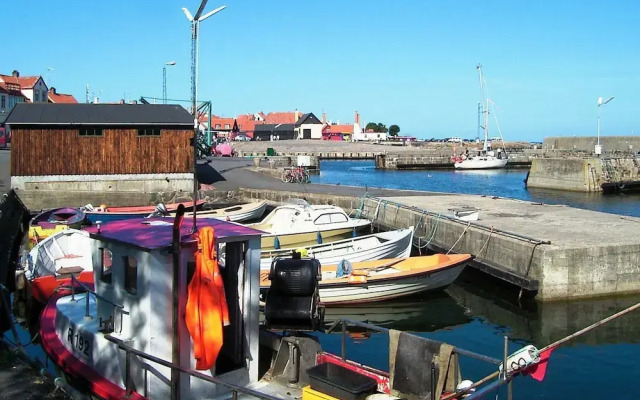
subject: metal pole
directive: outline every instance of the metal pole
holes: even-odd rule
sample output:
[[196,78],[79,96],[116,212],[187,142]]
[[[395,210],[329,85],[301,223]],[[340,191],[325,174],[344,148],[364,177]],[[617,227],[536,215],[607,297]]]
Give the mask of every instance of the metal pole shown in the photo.
[[597,145],[600,146],[600,105],[598,105],[597,108]]
[[[508,379],[508,371],[507,373],[508,368],[507,364],[508,352],[508,337],[504,335],[504,361],[503,365],[504,379]],[[508,387],[508,394],[507,396],[508,400],[512,400],[512,380],[509,380]]]
[[197,142],[199,129],[199,125],[197,113],[197,39],[199,22],[196,18],[192,22],[192,111],[194,119],[193,155],[193,208],[192,231],[193,233],[197,232],[196,217],[196,208],[198,193],[197,168]]
[[164,66],[163,69],[163,104],[166,104],[167,102],[166,83],[166,66]]

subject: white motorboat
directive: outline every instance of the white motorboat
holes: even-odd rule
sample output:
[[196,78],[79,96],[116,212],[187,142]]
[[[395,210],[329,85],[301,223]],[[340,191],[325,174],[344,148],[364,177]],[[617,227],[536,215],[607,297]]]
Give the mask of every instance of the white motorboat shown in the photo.
[[[467,151],[465,154],[452,156],[452,160],[456,169],[491,169],[504,168],[508,161],[508,154],[500,148],[492,150],[492,140],[489,139],[489,125],[490,101],[485,92],[486,88],[486,82],[482,70],[482,66],[478,64],[477,68],[479,75],[480,84],[484,108],[482,112],[484,116],[483,120],[484,140],[483,148],[472,152]],[[496,117],[496,124],[499,128]],[[502,135],[500,131],[500,139]]]
[[265,232],[262,237],[261,250],[268,250],[303,246],[344,239],[355,236],[360,229],[370,226],[371,222],[365,219],[354,219],[349,217],[342,208],[331,205],[311,205],[303,200],[299,200],[295,203],[285,204],[277,207],[260,222],[245,226]]
[[[254,202],[230,206],[216,209],[197,211],[196,216],[199,218],[214,218],[234,222],[241,222],[255,220],[259,218],[263,215],[267,205],[266,201],[260,201],[258,202]],[[194,214],[190,212],[184,215],[188,217]],[[175,217],[175,212],[170,215]]]
[[[353,262],[375,260],[386,258],[405,258],[410,256],[414,229],[410,228],[378,233],[321,244],[304,247],[309,257],[317,259],[322,264],[336,264],[343,260]],[[261,269],[269,269],[274,258],[281,257],[291,257],[292,253],[296,248],[277,250],[262,250]]]

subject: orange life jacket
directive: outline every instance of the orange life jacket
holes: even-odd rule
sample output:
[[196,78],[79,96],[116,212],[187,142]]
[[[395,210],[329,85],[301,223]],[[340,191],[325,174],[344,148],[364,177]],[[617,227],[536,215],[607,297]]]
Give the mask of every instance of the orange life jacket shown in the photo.
[[186,322],[187,328],[193,340],[194,356],[196,360],[196,370],[210,370],[214,365],[223,343],[223,325],[229,325],[229,317],[223,281],[220,275],[215,247],[214,231],[212,227],[203,227],[198,232],[198,249],[195,254],[196,268],[192,279],[188,286],[188,297],[186,307]]

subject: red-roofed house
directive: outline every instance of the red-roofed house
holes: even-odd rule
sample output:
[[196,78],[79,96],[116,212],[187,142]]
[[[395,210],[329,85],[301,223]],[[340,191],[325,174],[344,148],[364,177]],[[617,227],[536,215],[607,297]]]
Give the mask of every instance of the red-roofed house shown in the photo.
[[0,113],[8,113],[13,107],[17,103],[24,102],[28,99],[21,93],[20,89],[19,84],[15,83],[7,83],[0,81]]
[[323,127],[322,134],[322,139],[325,140],[335,140],[333,141],[349,140],[353,134],[354,130],[354,124],[328,124]]
[[48,88],[41,76],[31,76],[21,77],[18,71],[14,70],[11,76],[0,74],[0,83],[4,83],[6,86],[10,86],[14,88],[17,86],[21,93],[28,101],[33,103],[44,102],[48,102]]
[[296,123],[302,114],[300,111],[297,110],[293,112],[270,112],[264,119],[266,124],[292,124]]
[[236,119],[240,133],[244,133],[249,137],[253,138],[256,124],[264,124],[265,118],[264,113],[260,112],[259,113],[249,114],[242,114],[238,115]]
[[57,103],[74,104],[79,102],[74,98],[74,96],[70,94],[68,94],[58,93],[55,88],[56,87],[52,87],[49,89],[48,98],[48,102],[51,103]]
[[229,137],[234,125],[234,118],[226,118],[213,115],[210,122],[210,126],[212,133],[218,137]]

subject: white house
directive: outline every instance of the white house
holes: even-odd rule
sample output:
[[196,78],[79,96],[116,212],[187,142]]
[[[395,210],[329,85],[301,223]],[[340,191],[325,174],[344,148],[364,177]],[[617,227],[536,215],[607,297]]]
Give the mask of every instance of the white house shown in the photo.
[[354,128],[353,132],[352,141],[384,141],[388,140],[388,134],[384,132],[366,132],[361,128],[360,123],[360,117],[358,112],[356,110],[354,120]]
[[322,140],[322,133],[323,123],[312,113],[308,113],[302,115],[295,123],[294,136],[298,139],[313,139]]
[[6,92],[11,92],[0,94],[0,109],[5,109],[2,105],[3,100],[1,96],[7,96],[5,106],[8,111],[17,103],[25,101],[35,103],[48,102],[48,88],[41,76],[31,76],[21,77],[18,71],[14,70],[11,76],[0,74],[0,86]]
[[8,113],[13,107],[17,103],[26,101],[26,97],[21,93],[19,84],[0,82],[0,113]]

